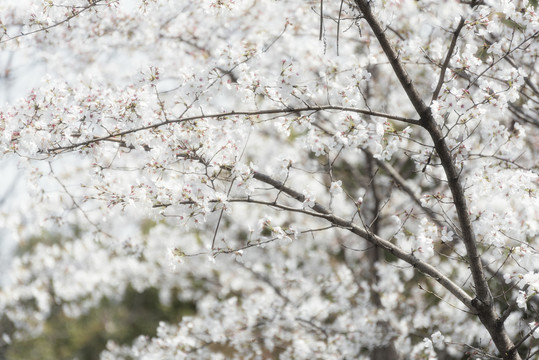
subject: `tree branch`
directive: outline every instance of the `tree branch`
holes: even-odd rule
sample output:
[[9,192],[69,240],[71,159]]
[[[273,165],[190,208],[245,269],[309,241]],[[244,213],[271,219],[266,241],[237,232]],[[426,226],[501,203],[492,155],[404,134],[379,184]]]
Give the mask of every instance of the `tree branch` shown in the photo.
[[412,83],[412,81],[401,63],[397,54],[389,42],[381,25],[373,14],[368,0],[355,0],[356,4],[362,13],[363,17],[369,25],[381,46],[395,73],[408,97],[422,120],[430,111],[429,107],[425,105],[421,97]]
[[[316,216],[323,218],[336,226],[347,229],[353,233],[363,238],[372,244],[385,250],[414,267],[424,274],[433,278],[462,302],[468,308],[475,313],[475,308],[472,304],[472,299],[466,292],[444,275],[437,269],[431,265],[420,260],[413,255],[406,252],[399,247],[350,221],[335,215],[322,205],[316,202],[312,209],[318,213]],[[266,183],[287,194],[298,201],[302,202],[306,199],[304,195],[276,180],[266,175],[259,172],[254,172],[253,177],[262,182]]]
[[15,36],[11,37],[4,32],[4,34],[9,37],[5,40],[0,40],[0,44],[25,36],[31,35],[40,32],[49,30],[68,22],[72,19],[78,16],[85,11],[90,9],[99,5],[100,1],[101,2],[105,0],[92,0],[94,1],[89,1],[89,5],[78,7],[77,8],[79,11],[73,13],[65,19],[54,24],[24,33],[21,33]]
[[516,343],[515,344],[508,352],[509,354],[512,353],[516,352],[519,346],[520,347],[538,328],[539,330],[539,324],[536,324],[531,330]]
[[395,51],[389,42],[380,24],[371,11],[370,5],[367,0],[355,0],[357,4],[378,40],[403,88],[412,104],[420,116],[420,125],[428,131],[432,139],[445,171],[450,189],[452,193],[469,259],[470,259],[471,270],[478,298],[482,303],[491,304],[492,298],[484,274],[481,262],[478,253],[474,234],[469,216],[463,188],[459,180],[459,173],[453,163],[450,150],[445,142],[443,135],[436,123],[428,106],[424,103],[399,59]]
[[459,34],[465,23],[465,20],[462,16],[457,27],[453,33],[452,41],[451,42],[445,59],[441,69],[439,79],[431,100],[431,102],[437,99],[440,91],[443,85],[446,71],[449,65]]
[[394,49],[391,45],[381,25],[372,12],[369,0],[355,0],[356,4],[362,13],[362,17],[366,20],[378,41],[408,97],[420,117],[420,125],[429,132],[445,172],[457,214],[464,244],[466,249],[476,294],[476,298],[471,302],[481,321],[490,334],[497,348],[506,359],[520,359],[519,353],[508,353],[514,345],[503,327],[499,327],[497,323],[497,315],[494,310],[492,295],[485,276],[480,256],[478,252],[476,241],[463,188],[459,178],[459,173],[453,161],[450,150],[446,143],[442,132],[435,120],[430,109],[422,99]]
[[166,125],[191,121],[200,119],[215,118],[223,118],[231,116],[254,116],[274,114],[287,114],[305,112],[314,112],[335,110],[362,114],[375,117],[379,117],[403,122],[415,125],[418,125],[420,121],[390,114],[355,108],[329,105],[323,105],[321,106],[311,106],[299,108],[293,108],[273,109],[250,111],[234,111],[212,114],[194,116],[165,121],[133,129],[122,131],[101,137],[97,137],[90,140],[85,141],[66,146],[61,146],[48,149],[47,153],[56,153],[81,147],[103,141],[146,130],[158,128]]

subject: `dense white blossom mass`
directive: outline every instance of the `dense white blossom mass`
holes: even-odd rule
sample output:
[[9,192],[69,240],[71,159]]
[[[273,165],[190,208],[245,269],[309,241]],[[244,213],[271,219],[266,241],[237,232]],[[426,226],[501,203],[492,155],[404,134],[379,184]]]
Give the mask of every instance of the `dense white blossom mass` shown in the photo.
[[[539,157],[539,26],[536,0],[411,1],[143,0],[0,1],[0,49],[27,67],[43,68],[44,76],[21,98],[0,106],[0,155],[17,159],[31,195],[0,213],[0,224],[27,251],[16,254],[9,271],[9,280],[0,290],[0,313],[11,326],[2,335],[1,344],[40,334],[54,306],[70,317],[79,317],[99,305],[102,298],[121,299],[129,286],[140,292],[157,287],[165,304],[174,293],[183,301],[196,302],[196,314],[172,323],[160,322],[156,337],[139,336],[132,344],[108,343],[101,359],[368,359],[451,359],[474,358],[533,359],[539,356]],[[8,61],[1,82],[20,75]]]

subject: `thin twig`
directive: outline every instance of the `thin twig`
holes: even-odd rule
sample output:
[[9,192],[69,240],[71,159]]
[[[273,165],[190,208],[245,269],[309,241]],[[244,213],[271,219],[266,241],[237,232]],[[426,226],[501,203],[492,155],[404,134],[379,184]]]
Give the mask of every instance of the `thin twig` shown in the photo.
[[104,0],[97,0],[88,3],[90,4],[82,7],[78,7],[79,11],[69,16],[65,19],[57,23],[31,31],[25,33],[21,33],[15,36],[11,37],[6,34],[9,37],[5,40],[0,40],[0,44],[25,36],[31,35],[39,32],[46,31],[61,25],[65,23],[78,16],[85,11],[90,9],[98,5]]
[[453,33],[453,35],[447,54],[441,69],[439,79],[435,90],[433,93],[431,102],[437,99],[440,91],[443,85],[446,71],[447,70],[456,45],[459,34],[463,27],[464,27],[465,21],[464,17],[461,17],[460,21],[457,27]]
[[515,345],[507,352],[510,353],[516,352],[519,347],[539,328],[539,323],[538,323],[524,336],[517,342],[516,341]]
[[341,16],[343,4],[344,0],[341,0],[338,17],[337,24],[337,29],[336,48],[336,53],[338,57],[339,55],[339,48],[340,30]]
[[320,0],[320,18],[319,35],[319,40],[322,40],[323,30],[323,0]]

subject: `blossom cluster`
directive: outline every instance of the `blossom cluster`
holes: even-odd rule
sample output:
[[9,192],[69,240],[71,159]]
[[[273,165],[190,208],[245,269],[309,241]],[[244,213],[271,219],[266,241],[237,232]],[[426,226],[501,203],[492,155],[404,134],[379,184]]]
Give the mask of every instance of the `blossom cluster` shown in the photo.
[[[0,108],[0,155],[6,158],[17,158],[27,184],[19,201],[0,207],[1,223],[24,251],[14,257],[7,282],[0,287],[0,311],[13,330],[2,334],[2,342],[38,335],[58,307],[67,317],[78,317],[98,306],[103,298],[120,300],[129,286],[140,292],[156,287],[165,303],[174,292],[180,299],[196,303],[196,314],[173,323],[160,323],[155,337],[140,336],[130,344],[107,343],[102,359],[154,358],[363,359],[401,353],[420,359],[459,359],[470,349],[481,349],[483,357],[496,356],[499,349],[484,323],[471,312],[478,289],[472,267],[480,265],[493,292],[493,312],[504,312],[506,336],[516,343],[522,338],[522,353],[538,351],[532,320],[539,297],[538,121],[537,58],[539,53],[537,1],[368,1],[399,59],[390,59],[355,2],[324,2],[320,9],[309,2],[261,0],[205,1],[63,1],[0,5],[0,46],[45,72],[34,88]],[[403,85],[391,61],[399,61],[412,81]],[[409,85],[426,103],[428,111],[418,113]],[[8,63],[2,83],[17,80]],[[432,117],[439,138],[427,126],[426,114]],[[470,249],[476,250],[481,263],[469,258]]]

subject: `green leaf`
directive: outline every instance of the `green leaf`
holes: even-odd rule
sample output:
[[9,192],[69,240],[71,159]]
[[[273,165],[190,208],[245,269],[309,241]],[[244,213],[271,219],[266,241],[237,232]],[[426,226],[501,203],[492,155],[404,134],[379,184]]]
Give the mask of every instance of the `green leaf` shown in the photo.
[[479,48],[478,50],[475,54],[475,56],[484,62],[488,61],[487,60],[490,55],[488,52],[490,46],[486,44]]
[[511,28],[522,32],[523,31],[527,28],[526,27],[525,25],[522,25],[516,22],[510,18],[507,18],[502,20],[502,23],[507,26]]

